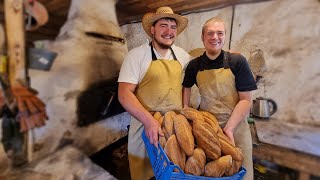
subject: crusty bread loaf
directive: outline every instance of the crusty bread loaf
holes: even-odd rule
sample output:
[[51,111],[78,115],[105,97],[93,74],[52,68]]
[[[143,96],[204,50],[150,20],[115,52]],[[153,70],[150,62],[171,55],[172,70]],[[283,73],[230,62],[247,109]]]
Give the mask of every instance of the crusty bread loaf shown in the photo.
[[232,167],[232,157],[229,155],[225,155],[214,161],[212,161],[206,164],[205,169],[204,176],[215,177],[222,177],[225,173],[227,171]]
[[178,142],[175,133],[168,138],[168,139],[165,145],[165,146],[164,150],[169,159],[175,164],[177,165],[184,171],[186,159],[186,156],[184,152],[180,147],[179,143]]
[[213,160],[214,160],[218,159],[221,155],[221,153],[220,142],[219,142],[217,134],[215,133],[213,128],[207,123],[203,121],[194,121],[193,124],[193,133],[196,140],[196,143],[199,147],[203,149],[207,157]]
[[227,155],[231,155],[233,159],[237,161],[241,161],[242,157],[241,157],[242,155],[240,151],[236,149],[236,148],[232,143],[230,139],[222,132],[222,131],[218,133],[218,138],[220,143],[222,154]]
[[159,123],[161,127],[162,125],[163,117],[161,113],[159,112],[155,112],[153,115],[153,116]]
[[202,114],[197,110],[192,108],[186,107],[182,109],[181,109],[180,113],[186,117],[188,119],[192,121],[204,121],[204,118]]
[[242,162],[238,161],[232,160],[232,167],[227,171],[225,173],[226,176],[231,176],[238,172],[242,164]]
[[166,139],[164,136],[159,136],[159,142],[162,148],[164,148],[167,140]]
[[194,144],[194,137],[192,132],[192,128],[188,121],[183,115],[179,114],[174,117],[174,130],[178,141],[180,146],[187,156],[192,156],[193,154],[195,142]]
[[174,134],[174,122],[173,124],[174,119],[173,119],[177,114],[173,111],[169,111],[165,113],[163,121],[163,127],[166,139],[168,140],[169,137],[173,134]]
[[226,171],[225,175],[228,176],[230,176],[238,172],[242,165],[243,161],[244,158],[240,148],[237,147],[236,150],[237,148],[238,153],[240,153],[241,159],[241,161],[237,161],[233,159],[232,162],[232,167],[228,170],[230,171]]
[[206,162],[206,157],[204,152],[201,148],[198,148],[194,149],[193,155],[190,157],[188,159],[185,166],[185,172],[186,174],[190,174],[200,176],[204,174],[204,169]]
[[214,115],[209,112],[205,111],[201,111],[199,112],[203,115],[205,122],[209,123],[213,128],[216,133],[220,132],[218,131],[222,131],[222,130],[217,120]]

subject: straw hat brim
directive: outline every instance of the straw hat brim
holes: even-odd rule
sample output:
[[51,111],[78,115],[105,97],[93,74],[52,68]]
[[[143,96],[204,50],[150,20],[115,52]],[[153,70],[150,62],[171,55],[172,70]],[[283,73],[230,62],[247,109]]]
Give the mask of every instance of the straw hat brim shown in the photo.
[[142,24],[143,28],[150,38],[151,36],[152,38],[151,29],[151,28],[154,22],[162,18],[172,18],[176,20],[177,26],[177,35],[179,35],[186,27],[188,23],[188,19],[185,17],[181,16],[177,14],[165,13],[160,14],[154,13],[148,13],[144,15],[142,19]]

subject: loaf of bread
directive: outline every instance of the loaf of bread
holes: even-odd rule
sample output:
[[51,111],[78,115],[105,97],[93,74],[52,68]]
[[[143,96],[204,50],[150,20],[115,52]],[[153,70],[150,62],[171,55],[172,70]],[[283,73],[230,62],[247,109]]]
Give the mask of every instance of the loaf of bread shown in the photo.
[[200,176],[204,174],[204,168],[206,164],[206,157],[204,152],[201,148],[197,148],[195,149],[194,150],[193,155],[190,157],[188,159],[185,166],[185,172],[186,174],[190,174],[198,176]]
[[161,127],[162,125],[163,117],[161,113],[159,112],[155,112],[153,115],[153,116],[159,123]]
[[178,141],[180,146],[187,156],[192,156],[194,151],[194,145],[195,145],[194,141],[194,137],[192,132],[192,128],[188,121],[183,115],[179,114],[174,117],[174,130]]
[[237,150],[237,149],[233,144],[229,138],[228,138],[222,131],[218,133],[218,138],[220,143],[222,154],[227,155],[231,155],[233,159],[237,161],[241,161],[242,160],[242,156],[241,151]]
[[225,173],[226,176],[231,176],[238,172],[242,164],[242,162],[238,161],[232,160],[232,167],[227,171]]
[[164,128],[163,129],[163,130],[165,134],[166,139],[168,140],[169,137],[173,134],[174,134],[174,121],[173,123],[174,119],[173,119],[177,114],[173,111],[169,111],[165,113],[163,121],[163,124],[162,124]]
[[217,120],[214,115],[209,112],[205,111],[200,111],[200,112],[203,116],[204,117],[204,121],[210,124],[213,128],[216,133],[220,132],[218,131],[222,131],[222,130]]
[[229,155],[225,155],[214,161],[212,161],[206,164],[205,169],[204,176],[215,177],[222,177],[225,173],[226,172],[232,167],[232,157]]
[[192,108],[187,107],[182,109],[181,109],[180,113],[186,117],[188,119],[192,121],[204,121],[204,118],[202,114],[197,110]]
[[159,142],[162,148],[164,148],[167,140],[166,139],[164,136],[159,136]]
[[219,142],[217,134],[215,133],[213,128],[207,123],[204,121],[194,121],[193,124],[193,133],[196,140],[196,144],[202,149],[203,149],[207,157],[213,160],[214,160],[218,159],[221,155],[221,153],[220,142]]
[[243,161],[244,158],[240,148],[236,148],[239,153],[240,153],[241,157],[241,161],[237,161],[233,159],[232,162],[232,167],[227,171],[225,173],[226,176],[230,176],[238,172],[240,169],[242,165]]
[[186,156],[184,152],[180,147],[179,143],[178,142],[175,133],[168,138],[168,139],[165,145],[165,146],[164,150],[169,159],[175,164],[177,165],[184,171],[186,159]]

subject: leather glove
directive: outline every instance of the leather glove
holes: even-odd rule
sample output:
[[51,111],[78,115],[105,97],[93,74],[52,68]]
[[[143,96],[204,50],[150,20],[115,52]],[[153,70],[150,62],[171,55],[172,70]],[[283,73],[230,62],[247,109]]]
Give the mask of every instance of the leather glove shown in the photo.
[[21,83],[17,83],[11,87],[11,90],[15,100],[18,108],[18,112],[17,116],[20,122],[20,132],[24,132],[35,127],[39,127],[45,125],[45,120],[47,120],[48,119],[45,108],[45,104],[36,96],[37,92],[34,90],[30,88],[24,87]]

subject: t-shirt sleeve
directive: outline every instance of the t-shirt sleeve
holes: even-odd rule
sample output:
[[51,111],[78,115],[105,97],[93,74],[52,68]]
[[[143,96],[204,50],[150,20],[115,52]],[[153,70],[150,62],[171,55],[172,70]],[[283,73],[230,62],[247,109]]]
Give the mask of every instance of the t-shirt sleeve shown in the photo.
[[140,63],[139,59],[140,57],[136,55],[135,51],[131,52],[129,52],[122,64],[119,75],[118,82],[123,82],[135,84],[138,84],[139,81]]
[[237,91],[243,92],[248,91],[256,90],[257,88],[256,83],[249,65],[245,57],[241,55],[237,55],[237,56],[235,59],[235,68],[234,72],[235,76],[236,86]]
[[193,59],[195,60],[190,61],[186,68],[185,73],[184,79],[182,85],[187,88],[189,88],[193,86],[196,82],[196,78],[198,70],[197,65],[197,59]]

